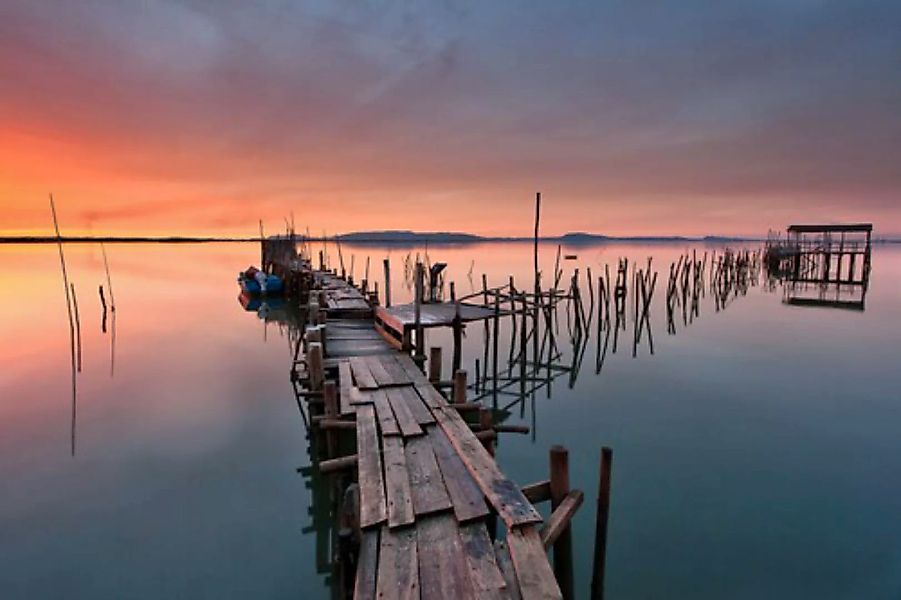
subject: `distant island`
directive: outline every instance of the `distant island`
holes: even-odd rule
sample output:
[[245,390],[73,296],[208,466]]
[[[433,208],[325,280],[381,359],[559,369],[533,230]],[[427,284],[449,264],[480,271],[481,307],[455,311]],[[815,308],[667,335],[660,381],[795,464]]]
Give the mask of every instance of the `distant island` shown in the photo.
[[[361,243],[428,244],[459,244],[489,242],[534,242],[534,236],[483,236],[459,232],[416,232],[408,230],[387,230],[385,231],[368,231],[337,235],[341,242]],[[712,236],[696,237],[674,236],[612,236],[580,232],[571,232],[558,236],[540,236],[539,241],[563,243],[567,245],[594,244],[606,242],[621,242],[625,241],[644,242],[710,242],[715,243],[749,241],[759,241],[758,238]]]

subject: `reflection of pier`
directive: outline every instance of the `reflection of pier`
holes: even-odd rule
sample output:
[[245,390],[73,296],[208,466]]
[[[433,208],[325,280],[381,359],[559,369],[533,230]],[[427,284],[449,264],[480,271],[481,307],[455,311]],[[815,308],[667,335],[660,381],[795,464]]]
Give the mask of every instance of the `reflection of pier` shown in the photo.
[[787,230],[787,239],[783,241],[769,241],[767,247],[767,266],[772,277],[783,281],[783,302],[790,305],[864,310],[871,266],[871,224],[851,224],[847,225],[791,225]]

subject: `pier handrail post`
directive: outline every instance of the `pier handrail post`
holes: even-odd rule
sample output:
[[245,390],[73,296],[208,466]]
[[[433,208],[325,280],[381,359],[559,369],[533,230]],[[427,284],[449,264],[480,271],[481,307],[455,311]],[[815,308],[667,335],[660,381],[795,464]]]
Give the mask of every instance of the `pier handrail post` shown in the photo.
[[610,500],[612,457],[612,450],[608,447],[602,447],[601,451],[599,489],[597,505],[596,530],[591,589],[591,600],[602,600],[604,595],[604,587],[607,529]]
[[467,371],[460,369],[454,373],[453,386],[453,400],[455,404],[466,404]]
[[435,383],[439,382],[441,378],[442,362],[442,348],[439,346],[435,347],[430,347],[429,360],[428,378],[431,383]]
[[390,259],[386,257],[383,261],[384,269],[385,287],[384,285],[385,305],[386,309],[391,307],[391,290],[390,267]]
[[[568,450],[561,445],[554,445],[549,450],[551,511],[556,510],[570,492]],[[564,598],[573,598],[572,544],[571,527],[567,526],[566,530],[561,534],[553,546],[554,568],[555,576],[561,589]]]

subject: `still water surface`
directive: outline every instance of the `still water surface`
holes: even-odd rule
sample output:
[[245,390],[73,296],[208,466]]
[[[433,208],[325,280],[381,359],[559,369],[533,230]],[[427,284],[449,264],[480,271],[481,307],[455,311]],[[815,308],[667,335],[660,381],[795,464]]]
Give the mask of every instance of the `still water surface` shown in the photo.
[[[286,327],[275,318],[268,324],[237,302],[236,272],[260,260],[254,244],[169,245],[107,245],[116,305],[115,348],[110,319],[104,334],[97,288],[106,282],[99,245],[68,245],[65,253],[79,299],[83,357],[73,421],[67,316],[56,248],[52,246],[0,246],[0,482],[0,598],[247,598],[328,597],[329,582],[317,561],[317,546],[328,534],[312,527],[313,491],[297,468],[310,464],[304,428],[288,380],[291,350]],[[560,442],[569,448],[572,485],[586,491],[586,502],[575,521],[577,596],[586,597],[590,575],[598,456],[602,444],[615,449],[606,588],[610,598],[901,598],[901,286],[901,247],[876,247],[865,311],[784,305],[781,290],[757,285],[718,312],[711,297],[702,299],[699,314],[687,326],[677,317],[675,335],[667,334],[664,295],[669,264],[688,248],[711,251],[714,246],[675,244],[607,244],[564,249],[579,256],[563,265],[598,274],[621,255],[642,261],[651,255],[660,274],[651,311],[654,353],[644,339],[633,359],[631,322],[616,354],[609,353],[597,375],[595,339],[590,340],[576,381],[565,375],[510,411],[508,422],[532,425],[530,435],[503,434],[498,450],[500,465],[520,484],[547,477],[547,448]],[[445,261],[460,294],[479,290],[484,272],[490,286],[504,284],[511,273],[525,287],[531,284],[531,246],[525,243],[429,248],[431,261]],[[392,256],[394,302],[409,298],[401,267],[408,249],[343,246],[345,259],[354,254],[358,279],[369,254],[373,279],[381,280],[381,258]],[[464,364],[471,371],[482,350],[482,326],[470,325],[464,344]],[[433,333],[427,343],[444,346],[449,369],[450,341],[447,333]],[[552,272],[555,246],[541,246],[543,270]],[[572,350],[561,340],[562,364],[571,364]]]

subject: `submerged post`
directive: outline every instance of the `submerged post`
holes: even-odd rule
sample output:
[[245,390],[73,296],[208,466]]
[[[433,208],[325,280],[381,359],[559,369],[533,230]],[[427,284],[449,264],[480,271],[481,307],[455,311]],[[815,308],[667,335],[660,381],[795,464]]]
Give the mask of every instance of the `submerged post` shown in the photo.
[[612,449],[608,447],[602,447],[601,453],[599,487],[597,510],[592,582],[591,587],[591,600],[601,600],[604,595],[604,587],[607,529],[610,499],[610,490],[612,459]]
[[384,288],[385,300],[385,308],[391,308],[391,295],[390,262],[390,258],[386,258],[383,260],[384,270],[385,284]]

